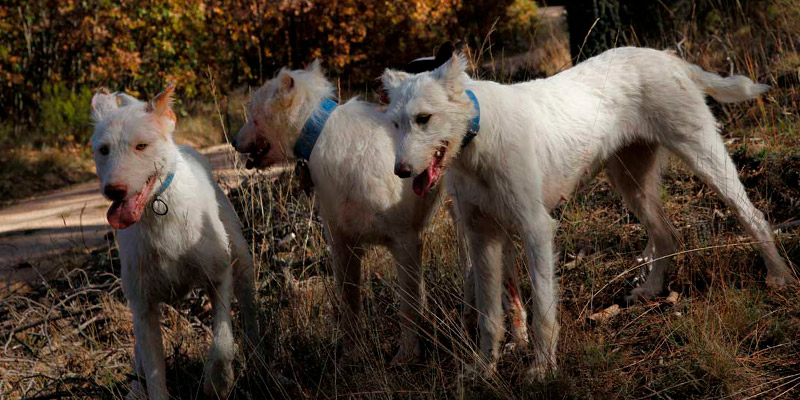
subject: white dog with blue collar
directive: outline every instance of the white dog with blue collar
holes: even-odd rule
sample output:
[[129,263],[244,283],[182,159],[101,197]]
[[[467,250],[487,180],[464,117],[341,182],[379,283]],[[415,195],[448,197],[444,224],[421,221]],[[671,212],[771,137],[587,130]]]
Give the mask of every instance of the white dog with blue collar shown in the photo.
[[131,398],[143,398],[142,380],[150,400],[169,399],[166,385],[164,353],[160,327],[160,303],[178,300],[195,287],[205,287],[213,305],[213,341],[205,370],[204,389],[207,396],[225,398],[234,383],[232,365],[235,352],[230,316],[232,291],[236,290],[249,349],[254,349],[259,339],[254,297],[253,264],[237,215],[224,193],[214,181],[209,164],[201,154],[187,146],[177,146],[172,139],[176,118],[171,106],[175,86],[171,85],[147,104],[123,93],[96,92],[91,103],[94,128],[92,147],[102,193],[113,202],[108,212],[108,221],[117,231],[120,258],[122,287],[133,314],[136,372],[140,378],[132,385]]
[[[399,278],[400,310],[402,318],[399,348],[393,360],[393,364],[405,363],[418,358],[421,350],[417,331],[424,306],[425,295],[421,269],[421,233],[442,200],[438,190],[431,190],[422,198],[411,193],[412,185],[392,174],[396,143],[389,124],[377,105],[354,99],[340,105],[333,100],[334,89],[315,60],[306,70],[284,70],[253,93],[247,107],[248,121],[240,130],[233,144],[239,152],[248,154],[247,167],[263,168],[300,159],[300,167],[307,167],[312,179],[331,252],[337,294],[346,307],[343,322],[346,340],[351,343],[358,334],[353,323],[361,308],[361,259],[368,245],[382,245],[388,247],[395,260]],[[512,325],[512,338],[518,345],[528,340],[524,309],[518,299],[519,285],[511,251],[505,285],[508,293],[506,304],[512,321],[524,322]],[[471,281],[467,279],[468,297]],[[468,307],[467,316],[474,315]]]
[[[500,262],[504,247],[510,246],[509,232],[518,232],[524,241],[533,293],[531,308],[535,358],[529,377],[538,379],[556,368],[556,345],[559,332],[558,295],[553,248],[555,223],[548,213],[604,167],[609,179],[645,227],[651,240],[644,255],[652,269],[645,282],[631,292],[630,300],[650,299],[662,290],[665,271],[676,246],[673,230],[664,217],[659,188],[661,155],[668,150],[681,158],[730,205],[764,257],[767,268],[767,285],[780,286],[796,281],[776,249],[770,226],[749,200],[718,132],[717,124],[704,99],[707,94],[722,102],[736,102],[754,98],[769,89],[742,76],[723,78],[688,63],[668,52],[637,48],[613,49],[550,78],[509,85],[470,79],[465,72],[466,60],[457,55],[435,71],[413,75],[387,69],[382,79],[391,101],[386,113],[398,132],[395,170],[399,176],[413,177],[415,192],[424,195],[446,171],[448,188],[467,231],[471,256],[477,275],[477,301],[480,317],[481,348],[487,362],[484,373],[492,373],[496,365],[502,329]],[[465,148],[460,144],[477,116],[475,104],[479,104],[480,117],[478,133]]]

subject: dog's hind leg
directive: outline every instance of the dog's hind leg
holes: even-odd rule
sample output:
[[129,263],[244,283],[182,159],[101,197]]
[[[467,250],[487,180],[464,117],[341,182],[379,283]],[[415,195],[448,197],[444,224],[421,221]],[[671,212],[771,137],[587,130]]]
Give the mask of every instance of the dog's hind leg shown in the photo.
[[685,162],[707,184],[714,190],[733,211],[745,229],[755,240],[755,244],[764,258],[767,269],[766,283],[770,286],[777,287],[796,282],[796,279],[779,254],[775,244],[770,225],[765,219],[761,211],[755,208],[750,201],[738,176],[738,172],[726,150],[722,140],[717,131],[715,120],[708,109],[703,108],[703,121],[697,132],[681,132],[675,135],[675,139],[665,144]]
[[232,252],[232,263],[234,278],[234,288],[240,308],[241,320],[248,357],[252,355],[257,356],[258,354],[254,350],[258,348],[261,339],[259,334],[258,317],[258,311],[255,298],[255,284],[253,260],[247,246],[242,237],[237,237],[231,234]]
[[652,269],[654,258],[655,248],[652,238],[649,238],[645,248],[639,256],[635,260],[637,264],[641,266],[638,273],[634,276],[633,281],[636,286],[644,282]]
[[397,353],[393,359],[392,364],[404,364],[421,357],[421,351],[418,332],[425,309],[425,298],[424,281],[421,269],[421,245],[419,235],[416,231],[402,235],[398,235],[390,246],[390,250],[395,260],[399,281],[400,298],[401,334],[400,345]]
[[[213,333],[212,343],[204,373],[205,377],[204,388],[205,395],[212,398],[225,398],[231,390],[233,383],[233,372],[232,363],[235,356],[235,347],[231,322],[231,296],[233,275],[231,268],[226,268],[209,286],[209,296],[211,300],[213,315],[213,321],[212,325]],[[221,265],[225,261],[219,261]]]
[[250,247],[242,233],[242,227],[236,213],[226,195],[220,188],[215,187],[217,200],[220,205],[220,216],[228,238],[230,257],[233,273],[233,286],[240,308],[242,328],[244,332],[245,352],[248,356],[258,356],[257,349],[261,341],[258,324],[259,317],[255,299],[255,275],[253,259],[250,252]]
[[676,247],[674,229],[667,219],[663,207],[660,190],[660,145],[651,143],[637,142],[617,151],[606,163],[606,172],[612,184],[621,196],[626,204],[643,225],[649,238],[648,244],[643,256],[651,259],[647,261],[650,270],[645,280],[627,297],[628,301],[646,300],[658,294],[663,290],[664,276]]

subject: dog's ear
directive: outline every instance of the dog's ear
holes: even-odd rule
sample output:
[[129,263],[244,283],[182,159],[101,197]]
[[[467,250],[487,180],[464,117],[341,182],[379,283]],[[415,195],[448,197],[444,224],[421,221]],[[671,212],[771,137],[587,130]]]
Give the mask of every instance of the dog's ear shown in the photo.
[[293,97],[295,87],[295,83],[294,79],[289,70],[283,68],[279,73],[278,88],[277,92],[285,99]]
[[142,104],[142,102],[134,97],[126,93],[122,92],[118,92],[116,95],[116,101],[119,106],[123,107],[134,104]]
[[103,119],[104,115],[111,110],[118,108],[118,104],[115,95],[111,93],[105,88],[100,88],[93,96],[91,100],[91,116],[94,122],[97,122]]
[[452,96],[459,96],[464,90],[463,75],[466,70],[467,62],[463,55],[454,52],[453,54],[447,62],[432,72],[432,75],[441,82],[447,91]]
[[157,116],[167,117],[176,122],[176,116],[172,109],[172,104],[174,100],[174,92],[176,87],[174,83],[169,83],[165,89],[165,90],[158,94],[146,105],[145,110],[146,112],[151,113]]
[[313,62],[306,66],[305,70],[311,72],[318,73],[322,73],[322,70],[321,63],[318,57]]
[[411,75],[402,71],[390,69],[386,69],[381,77],[381,81],[384,88],[391,96],[392,92],[396,91],[400,84],[408,78]]

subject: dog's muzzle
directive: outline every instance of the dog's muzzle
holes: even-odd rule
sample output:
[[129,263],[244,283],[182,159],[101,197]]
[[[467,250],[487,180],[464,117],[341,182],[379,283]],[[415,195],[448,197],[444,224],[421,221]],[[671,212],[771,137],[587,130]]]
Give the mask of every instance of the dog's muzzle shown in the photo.
[[394,174],[399,177],[403,179],[408,178],[410,178],[412,174],[410,166],[407,165],[409,164],[404,163],[400,162],[402,163],[396,163],[394,167]]

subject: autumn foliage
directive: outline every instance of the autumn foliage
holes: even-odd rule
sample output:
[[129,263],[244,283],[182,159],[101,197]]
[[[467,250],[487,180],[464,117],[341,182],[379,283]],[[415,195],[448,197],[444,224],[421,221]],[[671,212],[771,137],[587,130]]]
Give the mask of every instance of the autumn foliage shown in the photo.
[[209,99],[211,77],[222,91],[262,81],[284,65],[298,67],[318,57],[332,73],[345,77],[352,84],[371,82],[385,66],[403,64],[413,58],[431,54],[433,46],[446,39],[465,39],[477,44],[487,34],[496,20],[503,20],[520,7],[532,17],[533,1],[503,0],[492,2],[472,2],[465,0],[374,1],[370,0],[154,0],[150,1],[70,0],[10,0],[0,4],[0,119],[20,125],[30,124],[40,113],[39,103],[46,95],[45,90],[77,93],[103,86],[143,96],[151,95],[169,81],[178,82],[183,99]]

